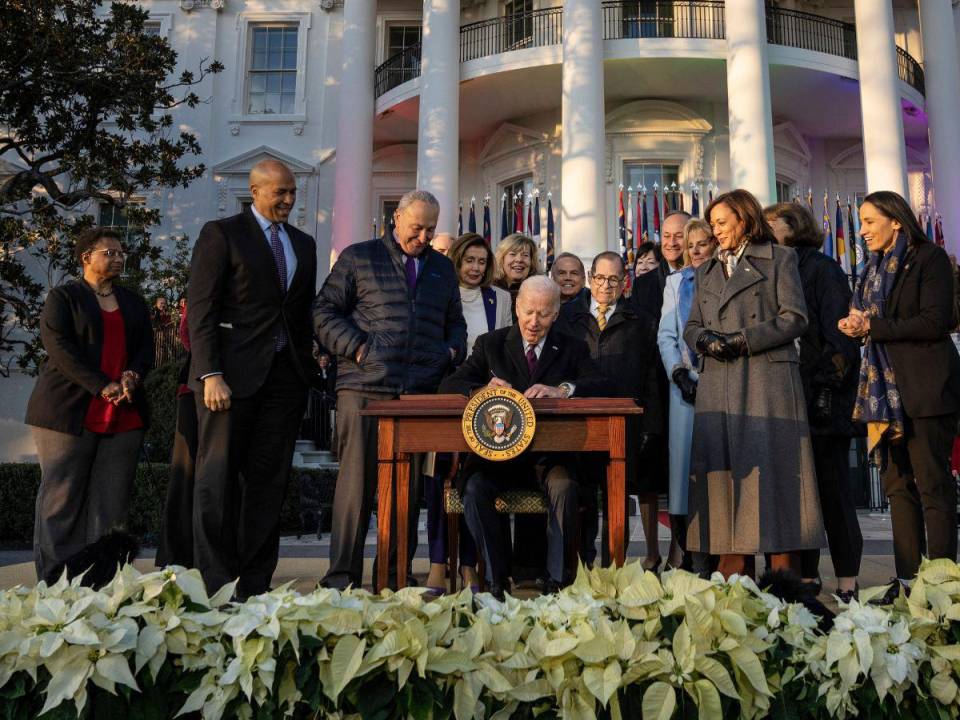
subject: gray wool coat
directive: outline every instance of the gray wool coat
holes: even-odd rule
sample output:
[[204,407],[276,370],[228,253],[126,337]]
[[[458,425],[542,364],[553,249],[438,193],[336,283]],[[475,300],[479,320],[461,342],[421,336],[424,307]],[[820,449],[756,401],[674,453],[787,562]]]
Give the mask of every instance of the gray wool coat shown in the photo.
[[700,360],[700,377],[696,400],[690,475],[687,548],[692,551],[720,554],[777,553],[824,546],[824,534],[810,437],[795,340],[804,333],[809,320],[794,250],[771,244],[749,244],[730,279],[726,279],[719,259],[711,259],[698,269],[696,292],[683,338],[696,353],[696,341],[703,330],[728,333],[743,331],[749,355],[725,362],[704,356]]

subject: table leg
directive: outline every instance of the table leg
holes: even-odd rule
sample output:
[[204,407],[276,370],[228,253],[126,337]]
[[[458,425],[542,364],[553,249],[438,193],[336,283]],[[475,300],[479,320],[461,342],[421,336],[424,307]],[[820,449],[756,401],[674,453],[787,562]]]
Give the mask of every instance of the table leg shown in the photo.
[[380,418],[378,428],[378,503],[377,526],[377,574],[374,585],[377,592],[387,587],[389,574],[389,550],[391,535],[391,521],[393,501],[394,435],[394,420],[390,418]]
[[407,583],[409,512],[410,458],[409,453],[395,453],[397,483],[396,496],[397,514],[397,589],[406,587]]
[[610,557],[617,566],[623,566],[625,559],[626,489],[625,484],[625,416],[614,416],[608,420],[609,444],[609,459],[607,469],[607,497],[609,525],[609,533],[608,537]]

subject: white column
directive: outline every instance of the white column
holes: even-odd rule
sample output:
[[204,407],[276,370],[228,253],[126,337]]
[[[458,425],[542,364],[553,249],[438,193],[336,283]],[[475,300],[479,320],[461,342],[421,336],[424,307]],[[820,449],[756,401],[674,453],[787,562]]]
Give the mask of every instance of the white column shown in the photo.
[[727,97],[730,146],[731,188],[743,188],[754,194],[763,206],[776,202],[776,180],[771,100],[764,0],[725,0],[725,24],[727,40]]
[[565,0],[563,7],[562,122],[561,197],[560,247],[589,261],[598,253],[607,250],[605,211],[605,130],[602,11],[599,0]]
[[459,44],[460,0],[423,0],[422,56],[418,143],[417,188],[432,192],[440,202],[440,213],[437,231],[456,233],[459,171],[459,81],[460,77]]
[[868,192],[886,190],[897,192],[909,200],[907,180],[905,144],[897,63],[892,2],[888,0],[855,0],[856,29],[866,183]]
[[374,82],[376,3],[371,0],[346,0],[344,7],[344,27],[342,39],[342,61],[339,73],[338,104],[338,133],[335,166],[335,192],[332,225],[333,253],[338,254],[350,244],[369,239],[372,234],[371,193],[374,113],[375,109]]
[[919,3],[923,48],[926,95],[926,109],[929,123],[930,155],[937,212],[942,216],[945,240],[950,252],[960,251],[960,62],[950,0],[924,0]]

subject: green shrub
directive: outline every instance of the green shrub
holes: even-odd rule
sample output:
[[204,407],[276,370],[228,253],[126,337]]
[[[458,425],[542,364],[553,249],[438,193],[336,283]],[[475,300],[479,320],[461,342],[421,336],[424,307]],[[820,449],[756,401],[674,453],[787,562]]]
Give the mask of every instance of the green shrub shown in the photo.
[[[36,494],[41,478],[39,465],[23,463],[0,464],[0,504],[4,519],[0,526],[0,542],[9,545],[32,546]],[[142,463],[138,468],[130,512],[128,527],[146,545],[155,547],[162,526],[163,514],[170,474],[169,464]],[[307,468],[294,468],[291,472],[291,480],[288,484],[281,512],[281,534],[301,534],[301,484],[307,481],[327,490],[321,492],[321,496],[329,496],[336,478],[336,471]]]
[[171,461],[173,441],[176,424],[178,378],[180,369],[180,362],[170,362],[153,369],[147,376],[144,387],[150,411],[150,422],[145,437],[145,448],[151,461],[165,463]]

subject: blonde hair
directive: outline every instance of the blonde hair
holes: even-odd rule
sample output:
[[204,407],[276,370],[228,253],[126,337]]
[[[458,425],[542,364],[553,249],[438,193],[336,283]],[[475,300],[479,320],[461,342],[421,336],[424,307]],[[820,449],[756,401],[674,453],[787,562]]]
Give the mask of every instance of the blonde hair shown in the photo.
[[501,280],[505,278],[505,273],[503,267],[504,259],[508,253],[526,246],[530,253],[531,265],[528,277],[540,274],[539,259],[539,249],[533,239],[521,233],[513,233],[502,239],[498,245],[495,253],[494,274],[495,280]]
[[691,232],[699,231],[705,233],[707,237],[713,238],[713,233],[712,228],[708,222],[700,218],[692,218],[684,225],[683,232],[684,245],[683,249],[684,267],[691,264],[689,253],[689,236]]

